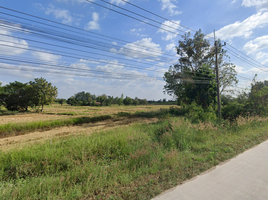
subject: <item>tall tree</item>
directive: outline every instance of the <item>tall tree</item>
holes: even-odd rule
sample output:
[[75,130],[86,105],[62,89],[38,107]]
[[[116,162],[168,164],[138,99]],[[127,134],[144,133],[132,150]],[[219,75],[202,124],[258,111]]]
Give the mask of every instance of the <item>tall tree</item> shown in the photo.
[[[204,107],[208,106],[213,102],[215,102],[216,89],[215,80],[215,72],[214,68],[215,60],[215,47],[210,45],[209,41],[205,39],[205,35],[199,30],[192,38],[190,33],[185,34],[179,42],[179,46],[176,47],[179,58],[178,63],[170,67],[168,71],[164,75],[164,79],[166,83],[163,91],[178,98],[178,100],[188,103],[195,101],[200,105]],[[235,68],[231,63],[222,61],[227,57],[226,51],[222,50],[220,45],[218,46],[219,55],[220,81],[222,92],[229,86],[237,83]],[[220,40],[218,43],[220,44]]]
[[34,81],[30,81],[29,83],[32,87],[33,102],[35,106],[42,106],[41,111],[43,111],[43,109],[44,105],[52,103],[57,96],[58,94],[57,88],[56,86],[52,86],[52,84],[47,81],[43,78],[42,77],[40,78],[35,78]]

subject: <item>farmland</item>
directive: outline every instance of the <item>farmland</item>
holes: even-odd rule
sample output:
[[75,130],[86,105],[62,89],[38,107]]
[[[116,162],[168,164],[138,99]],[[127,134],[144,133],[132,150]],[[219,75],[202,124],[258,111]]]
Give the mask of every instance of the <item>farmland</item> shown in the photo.
[[[175,111],[180,107],[160,106],[143,106],[77,107],[53,104],[45,107],[44,113],[32,113],[1,116],[2,122],[1,127],[10,126],[10,135],[0,138],[0,181],[0,199],[149,199],[164,191],[193,177],[263,141],[268,139],[268,118],[255,117],[239,118],[233,123],[212,124],[211,122],[205,122],[193,123],[185,118],[174,115]],[[60,122],[54,126],[56,120]]]

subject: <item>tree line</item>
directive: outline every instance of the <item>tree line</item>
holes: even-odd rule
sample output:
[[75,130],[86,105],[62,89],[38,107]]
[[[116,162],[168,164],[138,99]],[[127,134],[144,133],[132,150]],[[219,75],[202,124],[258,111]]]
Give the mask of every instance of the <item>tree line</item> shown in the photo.
[[[75,94],[66,100],[67,104],[75,106],[111,106],[112,104],[116,104],[120,106],[123,105],[147,105],[148,103],[149,102],[145,99],[140,99],[136,97],[133,99],[127,96],[124,99],[124,95],[122,93],[121,97],[118,97],[108,96],[104,94],[99,96],[92,94],[88,92],[83,91]],[[59,103],[63,102],[65,100],[58,100],[60,101]]]
[[43,111],[43,106],[52,103],[55,99],[57,97],[58,93],[57,87],[54,86],[45,79],[41,77],[42,78],[36,78],[32,81],[25,83],[17,82],[19,81],[12,82],[4,86],[0,83],[0,106],[4,106],[7,110],[12,111],[28,111],[28,107],[33,107],[37,110],[39,110]]

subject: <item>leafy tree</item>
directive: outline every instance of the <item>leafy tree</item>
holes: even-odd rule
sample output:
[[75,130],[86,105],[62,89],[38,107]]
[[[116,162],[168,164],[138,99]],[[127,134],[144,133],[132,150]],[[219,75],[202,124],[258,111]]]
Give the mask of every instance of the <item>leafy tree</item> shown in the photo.
[[[215,61],[214,62],[215,54],[215,46],[211,47],[209,41],[205,39],[205,35],[199,29],[192,39],[190,33],[184,35],[179,42],[179,46],[175,48],[177,48],[177,53],[180,57],[177,64],[170,66],[169,70],[164,75],[164,79],[166,83],[164,87],[164,92],[170,95],[177,97],[178,101],[190,104],[194,101],[199,105],[202,105],[203,108],[206,108],[214,102],[215,102],[216,92],[215,76],[215,72],[213,69]],[[219,54],[220,84],[222,93],[229,86],[237,83],[235,68],[235,66],[230,63],[222,61],[224,58],[228,57],[225,51],[221,49],[220,45],[218,47]],[[218,45],[220,42],[218,40]]]
[[119,106],[123,105],[123,99],[121,98],[118,99],[118,104]]
[[134,100],[133,99],[133,104],[136,106],[140,104],[138,103],[140,103],[138,98],[136,96]]
[[132,98],[128,97],[127,97],[123,100],[123,104],[126,105],[132,105],[133,103],[133,102]]
[[256,81],[256,76],[258,75],[255,75],[255,77],[251,86],[251,90],[248,96],[249,96],[248,101],[246,108],[246,109],[250,110],[251,108],[251,112],[252,112],[259,115],[267,115],[268,109],[268,81],[260,82]]
[[71,96],[71,97],[67,99],[67,104],[70,104],[71,106],[75,105],[79,104],[78,103],[74,97],[75,96]]
[[31,88],[27,83],[23,83],[15,81],[15,82],[9,84],[3,87],[3,90],[1,94],[0,95],[0,100],[5,107],[9,110],[14,111],[25,110],[27,111],[29,106],[31,106],[31,95],[30,90],[31,92]]
[[101,104],[107,99],[107,95],[103,94],[104,95],[101,95],[96,98],[97,102],[100,102]]
[[29,83],[32,87],[33,102],[35,106],[40,106],[42,107],[41,111],[43,111],[44,104],[45,105],[52,103],[57,96],[58,94],[57,88],[43,78],[42,77],[40,78],[35,78],[34,81],[30,81]]
[[67,102],[65,101],[67,100],[62,98],[57,101],[61,104],[62,107],[63,103]]
[[148,101],[145,99],[139,99],[140,106],[141,105],[148,105]]

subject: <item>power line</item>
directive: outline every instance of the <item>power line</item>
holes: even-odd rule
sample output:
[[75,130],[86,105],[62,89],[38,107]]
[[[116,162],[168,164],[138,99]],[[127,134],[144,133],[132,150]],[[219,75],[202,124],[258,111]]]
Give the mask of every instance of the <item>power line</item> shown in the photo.
[[169,30],[159,27],[153,24],[147,22],[143,20],[141,20],[132,16],[126,14],[115,10],[104,6],[94,2],[90,0],[85,0],[93,4],[97,5],[101,7],[112,11],[128,17],[136,20],[151,26],[155,27],[159,29],[161,29],[168,32],[173,33],[173,34],[183,36],[179,34]]
[[[92,31],[86,30],[76,27],[70,25],[64,24],[51,20],[50,20],[40,17],[26,13],[15,10],[1,6],[0,7],[0,8],[14,12],[28,16],[38,19],[39,19],[53,23],[59,25],[70,28],[81,31],[87,34],[90,33],[92,34],[97,35],[108,38],[125,43],[132,43],[132,42],[120,39],[113,37],[98,33],[96,33]],[[70,30],[56,26],[54,26],[50,24],[46,24],[42,22],[35,21],[35,20],[28,19],[21,17],[20,18],[22,19],[34,22],[36,23],[45,25],[64,30],[70,31]],[[0,13],[14,17],[19,17],[17,16],[1,12]],[[135,43],[135,46],[140,47],[144,47],[148,48],[148,47],[141,45],[136,45]],[[82,33],[77,32],[72,30],[72,32],[80,34]],[[169,55],[171,54],[167,54],[165,55]]]

